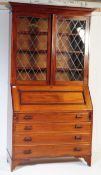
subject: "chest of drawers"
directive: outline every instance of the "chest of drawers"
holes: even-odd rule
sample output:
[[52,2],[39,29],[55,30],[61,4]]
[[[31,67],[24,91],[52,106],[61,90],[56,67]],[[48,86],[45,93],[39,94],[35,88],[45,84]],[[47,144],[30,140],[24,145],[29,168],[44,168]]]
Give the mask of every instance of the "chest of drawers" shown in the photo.
[[15,161],[15,162],[19,162],[23,164],[24,160],[27,163],[34,162],[36,157],[37,158],[47,158],[47,157],[51,159],[52,158],[73,156],[80,157],[85,157],[89,158],[88,164],[90,165],[91,147],[91,136],[92,128],[91,113],[87,112],[81,113],[74,113],[66,112],[60,113],[56,112],[52,113],[53,112],[49,112],[47,113],[33,113],[25,114],[27,113],[21,114],[15,114],[14,116],[13,131],[13,153]]

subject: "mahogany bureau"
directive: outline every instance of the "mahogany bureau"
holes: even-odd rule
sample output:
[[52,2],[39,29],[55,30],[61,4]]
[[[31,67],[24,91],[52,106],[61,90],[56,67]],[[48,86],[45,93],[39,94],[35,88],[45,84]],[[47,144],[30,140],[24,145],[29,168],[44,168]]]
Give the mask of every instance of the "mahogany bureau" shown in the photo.
[[14,3],[10,3],[12,14],[12,25],[11,48],[11,68],[9,94],[8,126],[8,136],[7,147],[8,159],[11,163],[11,171],[18,165],[30,164],[31,163],[60,161],[69,157],[84,158],[89,166],[91,163],[91,156],[92,134],[93,111],[91,99],[89,91],[88,82],[89,52],[89,44],[90,16],[93,9],[64,7],[41,5]]

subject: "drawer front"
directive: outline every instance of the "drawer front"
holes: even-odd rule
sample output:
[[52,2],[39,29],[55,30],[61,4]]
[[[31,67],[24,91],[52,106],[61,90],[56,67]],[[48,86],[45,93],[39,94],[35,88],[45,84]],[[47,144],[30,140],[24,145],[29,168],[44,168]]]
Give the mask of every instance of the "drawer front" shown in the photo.
[[19,145],[31,145],[46,144],[54,144],[59,143],[57,144],[64,143],[90,143],[91,141],[91,135],[89,134],[73,134],[75,133],[71,134],[63,133],[64,134],[58,133],[41,133],[37,134],[33,133],[35,134],[19,134],[14,136],[14,143],[16,146]]
[[86,144],[82,145],[78,144],[80,145],[75,144],[71,145],[65,144],[58,145],[59,144],[55,145],[44,145],[28,146],[23,146],[25,147],[20,146],[16,146],[14,147],[15,159],[26,159],[30,158],[45,157],[49,157],[66,156],[77,156],[90,155],[91,150],[90,145]]
[[44,133],[49,132],[65,132],[69,133],[73,132],[77,133],[75,132],[79,133],[83,132],[84,133],[89,133],[91,130],[91,124],[90,122],[86,122],[82,123],[84,122],[72,123],[69,124],[65,123],[36,123],[32,122],[34,123],[27,123],[15,124],[14,129],[17,133],[22,132],[27,132],[25,133],[33,132],[37,133],[44,132],[42,133],[46,132]]
[[86,121],[90,121],[89,113],[68,113],[66,112],[62,113],[56,112],[54,113],[37,113],[29,114],[31,113],[27,114],[15,114],[14,117],[14,121],[18,123],[22,122],[26,123],[24,122],[30,122],[34,121],[34,123],[40,122],[44,123],[49,122],[65,122],[69,123],[69,122],[84,121],[82,122]]

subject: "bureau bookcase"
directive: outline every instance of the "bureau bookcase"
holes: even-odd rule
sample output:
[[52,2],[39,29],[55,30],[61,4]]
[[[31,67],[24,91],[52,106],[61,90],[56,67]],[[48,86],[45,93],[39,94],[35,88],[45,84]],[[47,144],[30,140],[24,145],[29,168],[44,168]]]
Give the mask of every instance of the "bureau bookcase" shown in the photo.
[[18,165],[22,165],[34,163],[60,161],[66,160],[69,157],[84,158],[88,165],[91,165],[92,125],[93,115],[93,110],[88,84],[89,50],[89,40],[90,16],[92,9],[53,6],[15,3],[10,3],[12,14],[11,58],[11,71],[10,80],[9,101],[8,124],[8,141],[7,145],[8,161],[10,161],[12,170]]

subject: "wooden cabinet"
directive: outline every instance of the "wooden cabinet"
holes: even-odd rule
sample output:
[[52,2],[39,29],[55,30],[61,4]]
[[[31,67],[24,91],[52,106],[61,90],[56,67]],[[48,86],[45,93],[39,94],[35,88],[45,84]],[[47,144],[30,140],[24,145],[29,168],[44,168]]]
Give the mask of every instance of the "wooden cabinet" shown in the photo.
[[12,35],[11,42],[12,40],[11,49],[11,99],[12,97],[11,107],[13,112],[14,113],[8,116],[8,146],[7,144],[8,159],[11,163],[12,171],[17,165],[28,164],[43,161],[55,161],[63,159],[63,157],[68,158],[68,156],[72,156],[85,159],[90,166],[91,164],[91,154],[92,132],[92,116],[93,112],[91,99],[88,84],[88,78],[89,52],[88,47],[89,39],[90,15],[93,9],[79,8],[75,8],[52,6],[14,3],[10,3],[12,11]]

